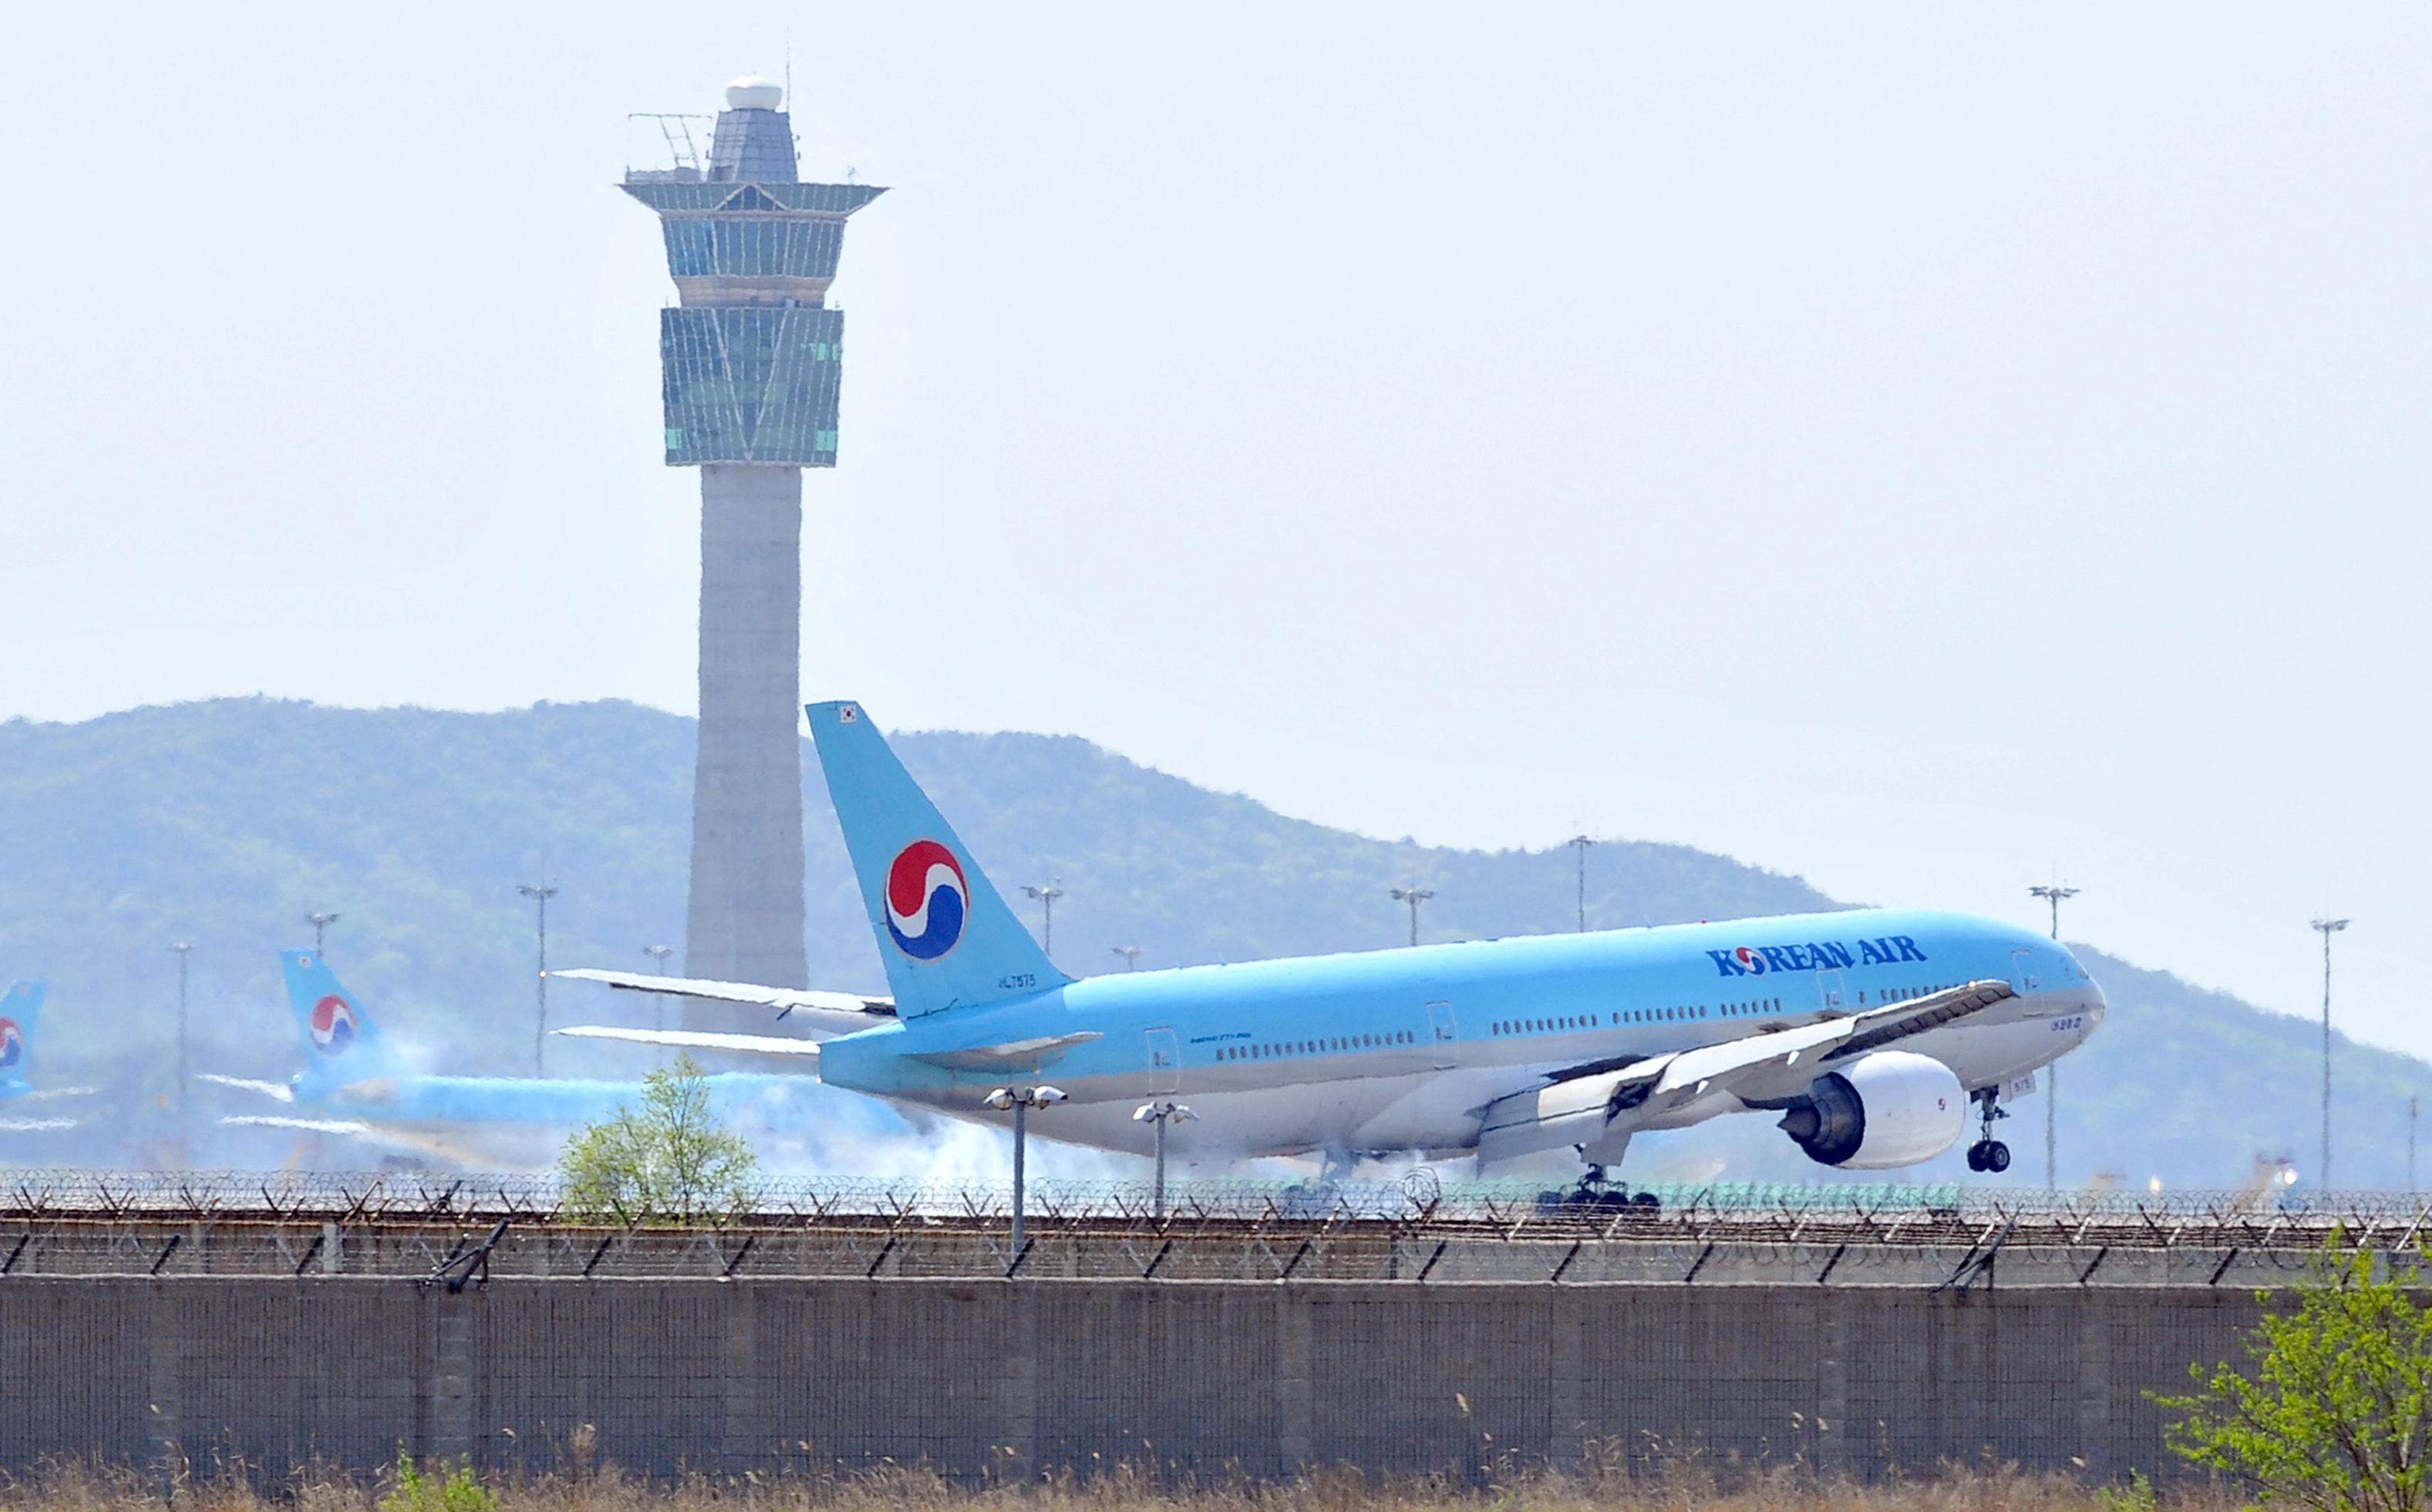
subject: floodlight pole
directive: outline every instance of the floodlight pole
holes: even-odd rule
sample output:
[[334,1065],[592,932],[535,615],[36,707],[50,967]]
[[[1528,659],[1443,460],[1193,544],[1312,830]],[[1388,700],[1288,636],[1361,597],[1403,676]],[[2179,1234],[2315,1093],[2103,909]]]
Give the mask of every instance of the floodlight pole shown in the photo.
[[[660,944],[642,947],[643,952],[653,959],[656,974],[664,976],[667,970],[667,961],[672,955],[674,948],[668,945]],[[654,1022],[656,1030],[663,1033],[665,1030],[665,1011],[667,1003],[666,994],[653,993],[652,997],[655,1010]],[[658,1048],[657,1064],[665,1066],[665,1047]]]
[[188,1084],[190,1078],[189,1047],[189,956],[194,946],[193,942],[180,940],[170,944],[165,948],[176,954],[178,966],[178,1011],[177,1047],[177,1108],[179,1170],[191,1168],[190,1127],[188,1102]]
[[2330,1190],[2332,1089],[2331,1060],[2331,935],[2347,929],[2351,919],[2316,918],[2310,926],[2322,935],[2323,964],[2321,1143],[2321,1161],[2316,1180],[2322,1190]]
[[316,956],[325,956],[324,938],[326,927],[342,917],[337,912],[313,912],[306,915],[306,921],[314,929],[314,952]]
[[1125,958],[1127,971],[1136,970],[1138,958],[1144,952],[1144,948],[1135,945],[1129,946],[1116,946],[1111,948],[1112,951]]
[[1026,1117],[1031,1101],[1025,1098],[1015,1101],[1013,1108],[1013,1134],[1012,1208],[1010,1236],[1013,1263],[1018,1264],[1022,1258],[1025,1243],[1025,1199]]
[[547,1009],[546,916],[548,900],[559,893],[558,885],[551,884],[519,884],[517,892],[536,902],[538,941],[537,987],[537,1013],[535,1035],[535,1077],[545,1075],[545,1055]]
[[1042,952],[1052,960],[1052,916],[1054,901],[1066,895],[1057,877],[1045,885],[1025,885],[1023,891],[1028,898],[1040,902],[1042,909]]
[[1011,1230],[1010,1235],[1012,1256],[1009,1268],[1020,1266],[1024,1253],[1026,1192],[1025,1187],[1026,1124],[1028,1111],[1034,1107],[1051,1107],[1066,1100],[1068,1095],[1053,1085],[1039,1085],[993,1088],[983,1100],[986,1106],[1001,1111],[1012,1111],[1014,1138]]
[[[2047,1113],[2046,1146],[2048,1191],[2056,1188],[2057,1059],[2046,1070]],[[2048,900],[2051,906],[2052,939],[2057,943],[2059,908],[2061,902],[2077,895],[2081,889],[2055,885],[2033,886],[2028,890],[2032,896]]]
[[1410,945],[1415,947],[1418,943],[1418,915],[1420,904],[1437,895],[1431,890],[1414,887],[1407,888],[1396,887],[1390,890],[1393,900],[1406,903],[1410,913]]
[[1197,1117],[1190,1108],[1169,1100],[1145,1103],[1137,1108],[1133,1116],[1136,1121],[1150,1122],[1155,1125],[1154,1144],[1155,1174],[1153,1192],[1153,1214],[1158,1221],[1164,1217],[1167,1158],[1167,1124],[1169,1120],[1195,1121]]
[[1587,850],[1596,842],[1588,835],[1581,832],[1565,843],[1577,851],[1577,872],[1578,932],[1586,932],[1584,911],[1584,872]]

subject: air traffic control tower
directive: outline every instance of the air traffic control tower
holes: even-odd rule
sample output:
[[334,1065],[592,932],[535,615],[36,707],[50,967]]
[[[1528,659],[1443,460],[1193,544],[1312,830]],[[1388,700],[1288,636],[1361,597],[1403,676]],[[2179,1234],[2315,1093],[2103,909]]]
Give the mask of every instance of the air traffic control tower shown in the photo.
[[666,464],[700,467],[701,512],[698,747],[684,970],[692,977],[782,986],[806,986],[800,654],[802,470],[836,464],[843,312],[825,307],[848,217],[885,191],[872,186],[799,182],[792,127],[779,85],[747,76],[728,87],[705,164],[682,150],[672,169],[628,171],[624,190],[658,213],[680,305],[663,310],[660,324]]

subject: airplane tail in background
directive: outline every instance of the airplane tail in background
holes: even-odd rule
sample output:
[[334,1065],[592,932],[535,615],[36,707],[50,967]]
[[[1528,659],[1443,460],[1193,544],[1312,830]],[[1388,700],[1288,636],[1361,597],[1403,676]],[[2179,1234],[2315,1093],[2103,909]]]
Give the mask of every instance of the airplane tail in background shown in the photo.
[[11,981],[0,995],[0,1097],[21,1096],[32,1091],[29,1076],[33,1041],[47,988],[44,981]]
[[810,727],[851,859],[857,875],[899,1015],[908,1016],[1049,991],[1072,981],[1054,966],[856,703],[834,702],[807,706]]
[[280,952],[286,988],[307,1048],[306,1077],[350,1084],[394,1071],[393,1051],[366,1013],[315,951],[288,950]]

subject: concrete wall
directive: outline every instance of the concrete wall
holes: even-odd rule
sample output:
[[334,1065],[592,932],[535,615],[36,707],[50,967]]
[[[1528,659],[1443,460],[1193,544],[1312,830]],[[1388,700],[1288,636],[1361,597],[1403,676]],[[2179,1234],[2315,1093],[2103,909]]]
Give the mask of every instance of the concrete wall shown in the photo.
[[234,1457],[270,1476],[312,1459],[368,1469],[403,1446],[499,1468],[552,1469],[572,1429],[594,1423],[604,1458],[656,1474],[924,1462],[964,1477],[1135,1462],[1277,1476],[1313,1463],[1475,1473],[1491,1458],[1573,1465],[1605,1446],[1671,1445],[1745,1460],[1804,1459],[1864,1477],[1989,1454],[2035,1470],[2172,1473],[2148,1388],[2183,1390],[2189,1362],[2232,1358],[2257,1308],[2247,1291],[2024,1288],[1971,1293],[1741,1286],[885,1281],[499,1281],[456,1293],[392,1279],[0,1279],[0,1467],[64,1453],[156,1466],[180,1453],[199,1468]]

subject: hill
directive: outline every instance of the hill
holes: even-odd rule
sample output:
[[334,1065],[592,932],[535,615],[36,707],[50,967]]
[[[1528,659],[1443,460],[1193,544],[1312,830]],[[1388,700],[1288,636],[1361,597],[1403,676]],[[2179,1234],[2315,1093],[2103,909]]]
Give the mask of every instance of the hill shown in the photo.
[[[175,1062],[176,938],[192,939],[194,1065],[249,1076],[284,1076],[296,1055],[273,952],[309,938],[308,911],[337,910],[328,950],[352,984],[439,1069],[522,1070],[532,1059],[533,918],[517,882],[552,880],[551,962],[643,966],[643,945],[681,942],[692,739],[690,720],[614,701],[474,714],[236,699],[140,709],[75,725],[0,723],[0,975],[47,975],[53,983],[44,1067],[59,1078],[105,1083],[115,1115],[97,1136],[24,1136],[7,1164],[76,1157],[149,1164],[166,1148]],[[1396,945],[1409,924],[1386,889],[1415,882],[1437,892],[1421,919],[1425,939],[1474,938],[1575,927],[1575,856],[1567,848],[1479,852],[1375,840],[1281,815],[1244,797],[1208,792],[1072,737],[915,731],[897,746],[1002,887],[1060,877],[1055,954],[1076,974],[1123,967],[1114,946],[1140,945],[1144,967]],[[2114,1005],[2104,1031],[2064,1068],[2062,1180],[2079,1183],[2100,1168],[2179,1187],[2235,1184],[2256,1153],[2294,1155],[2310,1167],[2318,1117],[2317,1027],[2095,953],[2088,958]],[[1837,906],[1802,882],[1686,848],[1612,840],[1588,853],[1587,922],[1603,929]],[[2340,1042],[2341,1184],[2404,1183],[2407,1098],[2432,1092],[2432,1066],[2386,1050]],[[874,989],[883,980],[815,763],[806,747],[810,959],[822,984]],[[1803,1180],[1817,1171],[1757,1119],[1644,1142],[1648,1170]],[[646,1019],[648,1007],[564,983],[551,1001],[554,1022]],[[553,1041],[550,1070],[624,1075],[638,1064],[631,1051]],[[2012,1178],[2041,1181],[2041,1100],[2029,1100],[2005,1131],[2019,1154]],[[259,1162],[280,1152],[210,1131],[197,1162]]]

